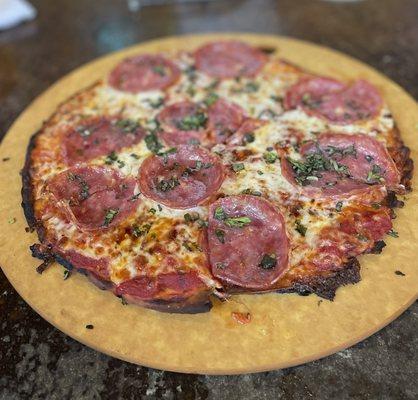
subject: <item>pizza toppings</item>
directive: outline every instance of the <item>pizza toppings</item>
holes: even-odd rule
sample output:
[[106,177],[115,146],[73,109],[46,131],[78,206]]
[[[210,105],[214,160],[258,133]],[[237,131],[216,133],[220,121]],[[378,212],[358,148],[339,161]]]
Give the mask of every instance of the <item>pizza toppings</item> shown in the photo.
[[288,157],[282,161],[282,173],[290,182],[302,186],[307,194],[316,195],[332,196],[346,194],[361,189],[366,189],[371,185],[381,184],[393,189],[397,189],[400,180],[399,173],[392,159],[382,144],[375,139],[365,135],[355,135],[327,133],[320,136],[317,141],[308,142],[299,149],[303,159],[295,159]]
[[208,247],[209,257],[213,275],[225,283],[245,289],[256,290],[264,290],[269,288],[281,277],[288,267],[288,260],[289,244],[282,214],[273,205],[264,199],[248,195],[239,195],[219,199],[209,207]]
[[109,75],[109,84],[114,88],[118,90],[133,93],[154,90],[161,90],[166,88],[176,82],[180,75],[180,71],[176,65],[164,57],[159,55],[139,55],[134,57],[128,58],[117,65]]
[[165,157],[154,155],[147,158],[143,163],[140,170],[139,179],[141,190],[144,195],[169,207],[182,209],[196,206],[202,203],[215,193],[219,188],[224,178],[223,168],[219,158],[203,148],[197,146],[187,145],[181,145]]
[[208,288],[194,271],[188,272],[175,272],[160,274],[154,277],[144,276],[139,276],[121,283],[115,287],[115,294],[122,297],[125,301],[150,306],[148,307],[171,312],[190,310],[189,312],[208,311],[208,298],[209,292]]
[[195,53],[196,65],[197,69],[213,77],[223,79],[227,78],[246,77],[251,77],[257,74],[263,67],[267,59],[266,55],[260,50],[256,48],[239,41],[220,41],[207,44],[199,48]]
[[324,118],[331,122],[339,124],[349,124],[357,121],[369,119],[375,117],[382,107],[382,99],[376,88],[369,83],[363,80],[356,81],[350,85],[346,85],[334,79],[319,77],[317,78],[304,79],[290,88],[287,93],[285,98],[284,105],[286,109],[292,109],[300,107],[309,114],[316,115]]
[[175,146],[181,144],[196,144],[211,145],[217,143],[225,142],[229,136],[238,130],[244,120],[244,110],[237,105],[226,101],[222,99],[217,98],[209,103],[198,104],[186,101],[172,104],[161,111],[157,118],[160,125],[161,135],[162,139],[170,146]]
[[212,103],[208,110],[208,116],[209,122],[208,127],[215,143],[225,143],[231,135],[238,131],[244,120],[244,110],[239,106],[222,99],[219,99]]
[[207,127],[208,121],[208,116],[205,109],[200,105],[190,102],[183,102],[175,103],[167,107],[158,115],[157,119],[160,125],[161,132],[161,136],[166,143],[171,146],[175,146],[181,144],[198,144],[206,140]]
[[125,147],[131,146],[141,141],[146,132],[141,128],[137,122],[127,119],[111,119],[104,117],[94,117],[86,120],[74,127],[67,128],[63,133],[61,145],[64,159],[68,165],[72,165],[90,160],[99,156],[108,155]]
[[124,178],[119,175],[117,171],[109,167],[89,166],[83,167],[75,167],[61,173],[56,176],[48,183],[48,187],[58,202],[66,209],[77,224],[86,229],[104,229],[114,226],[120,222],[126,217],[135,209],[137,201],[131,201],[134,194],[135,181],[131,178]]
[[[346,84],[330,78],[316,77],[246,44],[235,41],[211,42],[192,53],[182,52],[170,55],[174,62],[160,55],[141,55],[124,60],[111,72],[107,82],[100,83],[63,104],[34,139],[23,175],[25,212],[31,227],[41,228],[42,251],[33,253],[46,263],[56,260],[70,270],[73,266],[101,287],[113,290],[122,300],[169,312],[200,312],[210,308],[209,294],[214,291],[218,295],[240,292],[288,291],[329,293],[341,282],[354,282],[359,280],[357,255],[383,249],[383,235],[398,236],[391,228],[394,213],[390,208],[404,203],[396,200],[396,193],[405,193],[404,182],[409,182],[412,165],[408,151],[397,135],[391,115],[382,111],[383,102],[376,88],[362,80]],[[337,134],[336,124],[347,125]],[[338,283],[332,276],[339,270]]]

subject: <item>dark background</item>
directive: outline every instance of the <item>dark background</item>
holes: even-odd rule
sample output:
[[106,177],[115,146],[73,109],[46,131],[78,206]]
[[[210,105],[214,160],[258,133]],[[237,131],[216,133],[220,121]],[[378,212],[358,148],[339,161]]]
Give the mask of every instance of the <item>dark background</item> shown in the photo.
[[[138,42],[167,35],[195,32],[241,31],[273,33],[291,36],[326,45],[358,58],[386,74],[418,98],[418,0],[381,0],[334,2],[318,0],[223,0],[184,4],[157,5],[144,7],[139,11],[132,11],[135,1],[38,0],[32,2],[39,12],[36,20],[0,33],[0,138],[4,135],[11,124],[31,100],[67,72],[101,55]],[[0,400],[25,399],[135,399],[354,399],[418,399],[418,303],[414,305],[389,326],[358,345],[329,357],[303,366],[259,374],[224,377],[186,375],[154,370],[129,364],[98,353],[74,341],[48,324],[29,308],[0,273]]]

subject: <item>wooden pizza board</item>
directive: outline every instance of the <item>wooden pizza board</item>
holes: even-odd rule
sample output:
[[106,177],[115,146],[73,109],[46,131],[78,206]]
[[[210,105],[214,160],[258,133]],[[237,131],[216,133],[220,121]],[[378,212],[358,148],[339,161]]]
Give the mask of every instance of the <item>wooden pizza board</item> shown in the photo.
[[[297,365],[326,356],[359,342],[380,329],[397,317],[417,299],[418,291],[418,192],[408,193],[406,206],[398,211],[394,226],[399,233],[399,238],[385,238],[387,246],[381,255],[367,255],[360,257],[362,282],[339,289],[334,302],[322,301],[316,296],[279,295],[275,294],[236,296],[225,304],[216,303],[211,312],[198,315],[165,314],[134,306],[125,306],[109,292],[99,290],[79,274],[74,274],[67,280],[63,281],[63,267],[54,264],[40,276],[35,270],[40,262],[30,256],[29,246],[37,240],[35,233],[25,233],[26,222],[20,205],[21,171],[29,138],[41,125],[61,102],[74,93],[102,77],[120,60],[128,55],[144,52],[155,52],[184,48],[189,50],[207,41],[223,38],[241,39],[257,45],[277,47],[280,55],[309,70],[342,79],[365,78],[374,83],[382,92],[399,126],[403,138],[412,151],[412,157],[418,165],[418,106],[410,96],[396,84],[364,64],[332,50],[297,40],[272,36],[249,34],[210,34],[166,38],[141,44],[96,60],[67,75],[35,100],[21,115],[11,128],[0,147],[0,264],[13,286],[32,308],[53,325],[75,339],[97,350],[127,361],[164,370],[194,373],[231,374],[269,370]],[[230,316],[235,311],[251,312],[252,319],[249,324],[241,325]],[[401,270],[406,276],[395,275],[394,270]],[[86,329],[87,324],[93,325],[94,329]],[[4,157],[10,157],[9,161],[1,162]]]

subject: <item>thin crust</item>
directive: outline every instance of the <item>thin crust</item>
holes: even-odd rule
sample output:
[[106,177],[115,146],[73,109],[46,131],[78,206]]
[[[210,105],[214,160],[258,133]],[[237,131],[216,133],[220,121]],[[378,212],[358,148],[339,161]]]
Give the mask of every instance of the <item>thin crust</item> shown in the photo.
[[[352,258],[349,262],[335,270],[328,273],[324,276],[316,276],[293,281],[291,286],[277,290],[278,293],[296,293],[303,296],[314,293],[323,298],[333,301],[337,287],[360,282],[360,266],[357,258]],[[44,131],[40,130],[31,137],[27,150],[25,164],[22,170],[22,205],[26,219],[31,230],[36,230],[41,243],[45,242],[45,226],[36,218],[34,210],[34,189],[31,170],[32,166],[32,152],[36,148],[38,135]],[[212,304],[210,300],[210,290],[198,293],[190,298],[174,298],[167,300],[139,301],[135,303],[152,309],[165,312],[194,313],[209,311]],[[404,145],[396,126],[391,135],[392,141],[388,147],[390,154],[394,160],[401,174],[401,183],[407,191],[411,190],[411,182],[413,170],[413,162],[410,156],[410,149]],[[32,248],[32,255],[42,260],[44,267],[55,260],[69,270],[75,270],[74,266],[67,260],[47,246],[37,246]],[[99,279],[86,270],[78,269],[78,271],[85,274],[101,289],[112,290],[113,284],[109,282]],[[390,208],[400,207],[404,204],[399,201],[394,193],[389,193],[387,203]],[[52,116],[44,125],[43,129],[52,123],[58,113]],[[374,244],[377,249],[381,248],[381,240]],[[80,92],[69,99],[73,99],[84,92]]]

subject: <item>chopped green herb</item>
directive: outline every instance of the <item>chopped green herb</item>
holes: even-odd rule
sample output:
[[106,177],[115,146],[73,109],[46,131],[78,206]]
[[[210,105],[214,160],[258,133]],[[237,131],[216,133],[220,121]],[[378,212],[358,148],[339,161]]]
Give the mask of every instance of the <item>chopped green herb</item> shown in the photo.
[[367,242],[369,240],[368,237],[365,236],[361,234],[358,234],[357,236],[358,240],[365,242]]
[[115,124],[115,126],[122,130],[125,133],[134,133],[138,130],[139,126],[138,122],[135,121],[130,119],[121,119],[123,120],[118,120]]
[[209,93],[205,99],[202,101],[206,104],[205,105],[209,107],[215,103],[219,98],[219,96],[215,93],[211,92],[213,93]]
[[147,147],[150,151],[156,154],[161,150],[163,146],[162,145],[159,141],[158,138],[155,133],[151,133],[147,135],[146,135],[144,139]]
[[278,157],[277,153],[270,151],[263,153],[263,157],[265,161],[265,162],[270,164],[275,163],[275,162],[278,158]]
[[226,264],[222,262],[218,262],[216,263],[215,264],[216,268],[218,269],[222,269],[222,270],[226,268]]
[[177,149],[175,148],[171,148],[164,152],[160,152],[159,151],[158,156],[161,156],[163,159],[163,163],[166,164],[167,164],[168,158],[169,155],[177,152]]
[[121,301],[122,305],[128,305],[128,303],[124,297],[121,297]]
[[337,212],[340,212],[342,209],[343,203],[344,202],[341,201],[337,202],[335,208]]
[[257,170],[257,174],[259,175],[263,175],[265,173],[263,171],[259,170]]
[[151,108],[156,109],[160,108],[163,104],[164,106],[164,98],[162,97],[160,97],[156,99],[148,99],[147,101]]
[[280,103],[283,99],[282,97],[274,95],[271,95],[270,98],[274,101],[278,103]]
[[245,134],[243,138],[243,142],[244,146],[245,144],[254,142],[255,138],[255,137],[254,133],[250,132],[249,132]]
[[243,163],[235,163],[231,165],[231,169],[235,172],[237,172],[241,171],[245,169],[245,167]]
[[200,111],[192,115],[187,116],[185,117],[176,124],[177,128],[184,131],[197,130],[206,126],[207,120],[208,119],[205,113],[204,113]]
[[275,267],[277,263],[277,259],[275,254],[264,254],[262,259],[259,265],[262,268],[267,270],[271,269]]
[[115,151],[113,151],[108,155],[106,156],[105,160],[105,164],[110,165],[114,163],[114,162],[118,160],[118,157]]
[[70,173],[67,174],[68,179],[71,181],[76,181],[80,186],[80,192],[79,196],[80,200],[84,200],[88,198],[90,194],[89,193],[89,186],[85,180],[79,175],[78,174],[74,174],[70,172]]
[[135,159],[138,160],[140,158],[137,154],[133,153],[131,153],[130,156]]
[[295,224],[295,229],[300,235],[304,237],[305,236],[307,231],[307,227],[302,224],[298,219]]
[[240,193],[244,194],[256,196],[262,196],[262,193],[259,191],[253,190],[249,188],[245,189]]
[[70,270],[66,269],[65,269],[63,273],[63,280],[67,280],[70,276],[71,274]]
[[373,164],[372,167],[367,176],[366,181],[369,183],[381,182],[383,179],[382,174],[381,176],[382,171],[380,167],[376,164]]
[[152,69],[154,72],[161,76],[165,76],[166,74],[166,69],[165,67],[161,65],[156,65],[158,66],[153,66]]
[[136,226],[135,225],[132,229],[133,236],[137,238],[144,235],[149,233],[151,226],[151,224],[145,224],[140,227]]
[[251,223],[251,219],[248,217],[245,216],[241,217],[234,217],[226,218],[224,221],[225,224],[230,227],[235,228],[242,228],[250,224]]
[[158,211],[154,208],[150,208],[148,211],[150,212],[148,213],[154,214]]
[[183,245],[188,251],[202,251],[201,247],[195,242],[189,241],[185,241],[184,240]]
[[171,190],[180,185],[180,184],[179,180],[175,177],[171,177],[170,179],[164,180],[164,179],[159,182],[158,183],[156,186],[157,190],[161,191],[162,192],[166,192]]
[[199,226],[199,228],[204,228],[208,227],[208,221],[204,220],[199,218],[197,221],[197,223]]
[[222,207],[220,207],[220,206],[216,208],[214,212],[214,218],[221,221],[226,219],[227,217],[226,213],[225,212]]
[[225,233],[224,231],[220,229],[216,229],[215,232],[215,234],[220,242],[223,244],[225,243]]
[[125,166],[125,162],[121,160],[117,160],[117,163],[119,168],[123,168]]
[[349,169],[344,165],[340,164],[336,161],[328,158],[320,150],[317,152],[307,154],[305,160],[295,160],[289,157],[287,159],[289,163],[290,163],[295,174],[295,180],[301,185],[305,185],[309,183],[309,181],[317,181],[321,176],[322,178],[321,172],[326,171],[334,171],[343,176],[349,176]]
[[187,223],[191,222],[195,222],[195,221],[199,220],[200,217],[198,213],[196,212],[190,212],[192,213],[188,213],[184,214],[184,218]]
[[387,233],[390,237],[391,236],[395,238],[398,238],[399,236],[398,232],[392,229]]
[[108,211],[107,209],[105,216],[103,226],[109,226],[109,225],[117,215],[119,213],[119,209],[109,209]]
[[132,197],[128,200],[132,202],[137,200],[141,194],[140,192],[132,196]]
[[366,161],[370,163],[372,160],[373,162],[373,157],[370,155],[366,155],[365,157]]

